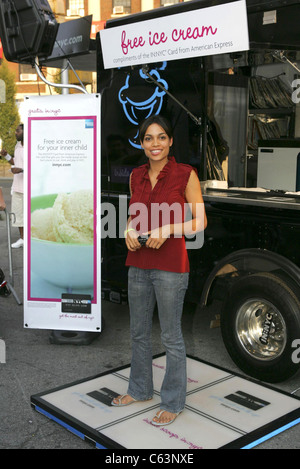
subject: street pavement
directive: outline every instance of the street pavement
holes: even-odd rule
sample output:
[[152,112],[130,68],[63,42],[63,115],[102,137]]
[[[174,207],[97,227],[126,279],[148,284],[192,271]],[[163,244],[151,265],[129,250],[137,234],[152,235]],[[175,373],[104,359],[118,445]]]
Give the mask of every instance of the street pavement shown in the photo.
[[[82,379],[96,375],[130,363],[129,307],[104,301],[102,307],[102,313],[105,323],[104,329],[89,345],[55,344],[50,342],[51,331],[44,329],[24,329],[23,324],[23,304],[20,304],[12,293],[9,297],[0,296],[0,339],[5,342],[6,354],[5,363],[0,363],[0,449],[94,449],[94,447],[34,410],[31,406],[30,396],[45,391]],[[219,327],[209,327],[218,312],[218,305],[216,304],[202,310],[186,307],[183,316],[183,329],[188,354],[229,370],[242,374],[230,359],[223,344]],[[255,447],[259,449],[300,449],[300,424]],[[23,301],[23,248],[12,250],[13,278],[13,287],[19,300]],[[6,221],[0,219],[0,267],[4,272],[9,281],[9,264]],[[295,377],[283,383],[276,385],[277,388],[300,397],[300,377],[299,372]],[[160,342],[160,334],[158,320],[155,315],[153,326],[153,354],[164,352]],[[0,179],[0,183],[7,203],[7,210],[10,211],[10,195],[11,179]],[[18,230],[11,228],[12,242],[18,240]]]

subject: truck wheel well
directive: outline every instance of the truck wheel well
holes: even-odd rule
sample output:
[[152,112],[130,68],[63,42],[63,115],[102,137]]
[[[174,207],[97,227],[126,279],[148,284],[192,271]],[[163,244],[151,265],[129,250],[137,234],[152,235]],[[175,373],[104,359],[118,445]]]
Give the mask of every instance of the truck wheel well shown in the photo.
[[292,262],[288,259],[276,253],[269,251],[257,249],[249,249],[245,250],[236,251],[225,257],[216,264],[210,273],[204,285],[200,301],[201,306],[211,303],[213,299],[224,300],[235,281],[245,276],[260,272],[271,272],[279,278],[286,282],[295,291],[299,291],[300,296],[300,269]]

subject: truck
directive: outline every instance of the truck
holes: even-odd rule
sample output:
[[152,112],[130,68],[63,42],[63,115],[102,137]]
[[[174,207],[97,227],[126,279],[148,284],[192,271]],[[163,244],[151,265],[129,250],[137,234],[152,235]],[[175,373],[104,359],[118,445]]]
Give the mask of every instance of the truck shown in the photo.
[[[286,380],[299,372],[300,320],[300,162],[300,111],[298,94],[300,69],[299,1],[247,0],[246,5],[249,39],[249,49],[232,53],[208,51],[203,55],[184,58],[157,56],[157,61],[134,66],[122,62],[115,68],[105,68],[101,38],[97,36],[97,90],[101,95],[101,157],[102,203],[114,204],[117,213],[129,200],[129,176],[132,169],[145,161],[137,136],[137,125],[150,114],[160,113],[169,118],[174,129],[173,153],[177,161],[190,164],[196,168],[200,179],[208,222],[202,248],[188,249],[190,264],[190,278],[186,301],[205,307],[215,301],[220,303],[220,326],[225,347],[235,364],[246,374],[259,380],[274,383]],[[126,246],[122,236],[102,238],[102,298],[117,302],[126,302],[127,290]],[[171,22],[179,14],[222,5],[229,8],[236,2],[205,0],[195,0],[109,20],[106,24],[107,30],[130,24],[136,25],[152,19],[166,18]]]

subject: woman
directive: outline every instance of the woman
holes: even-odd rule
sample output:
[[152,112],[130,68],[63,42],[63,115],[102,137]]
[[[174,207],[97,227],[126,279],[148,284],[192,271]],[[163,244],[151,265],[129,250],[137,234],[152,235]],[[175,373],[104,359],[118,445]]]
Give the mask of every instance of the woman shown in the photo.
[[[207,224],[199,179],[196,173],[191,166],[177,163],[173,157],[169,157],[169,151],[173,142],[172,131],[167,120],[160,116],[152,116],[143,123],[140,129],[140,138],[148,163],[133,170],[130,177],[130,215],[125,235],[128,254],[126,263],[129,267],[128,280],[128,293],[130,312],[132,351],[132,359],[128,393],[113,400],[111,405],[122,406],[151,399],[153,395],[151,333],[153,310],[157,302],[161,331],[161,338],[166,351],[166,372],[161,388],[161,408],[151,422],[157,426],[171,424],[184,407],[186,392],[186,358],[185,347],[181,329],[181,317],[185,293],[188,285],[189,263],[183,234],[189,234],[204,230]],[[184,222],[186,203],[190,204],[193,219]],[[138,236],[148,234],[147,243],[142,246]]]

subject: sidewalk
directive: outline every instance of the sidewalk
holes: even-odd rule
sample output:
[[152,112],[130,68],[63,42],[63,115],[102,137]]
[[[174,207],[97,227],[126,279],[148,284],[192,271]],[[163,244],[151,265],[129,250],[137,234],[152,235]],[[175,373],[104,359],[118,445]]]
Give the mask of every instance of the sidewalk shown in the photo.
[[[104,302],[102,306],[102,315],[105,321],[105,328],[90,345],[52,345],[49,339],[51,331],[47,330],[25,329],[23,325],[23,305],[18,305],[12,294],[7,298],[0,296],[0,339],[6,343],[6,362],[0,364],[0,449],[94,449],[91,445],[64,429],[59,425],[36,412],[30,405],[30,396],[42,392],[102,373],[130,363],[131,356],[130,347],[129,320],[128,306]],[[215,318],[216,310],[208,309],[194,312],[185,311],[183,317],[183,330],[188,354],[229,370],[240,373],[230,359],[224,347],[219,328],[210,328],[210,321]],[[300,424],[259,445],[258,449],[300,449]],[[23,301],[23,248],[12,250],[13,272],[14,287],[19,298]],[[7,236],[5,222],[0,220],[0,266],[8,279]],[[290,393],[298,389],[295,395],[300,396],[300,377],[298,373],[295,377],[275,387]],[[154,317],[153,334],[153,354],[164,352],[160,342],[160,332],[157,317]],[[10,194],[11,180],[0,179],[0,187],[2,187],[7,205],[10,211]],[[12,228],[12,243],[18,239],[18,229]]]

